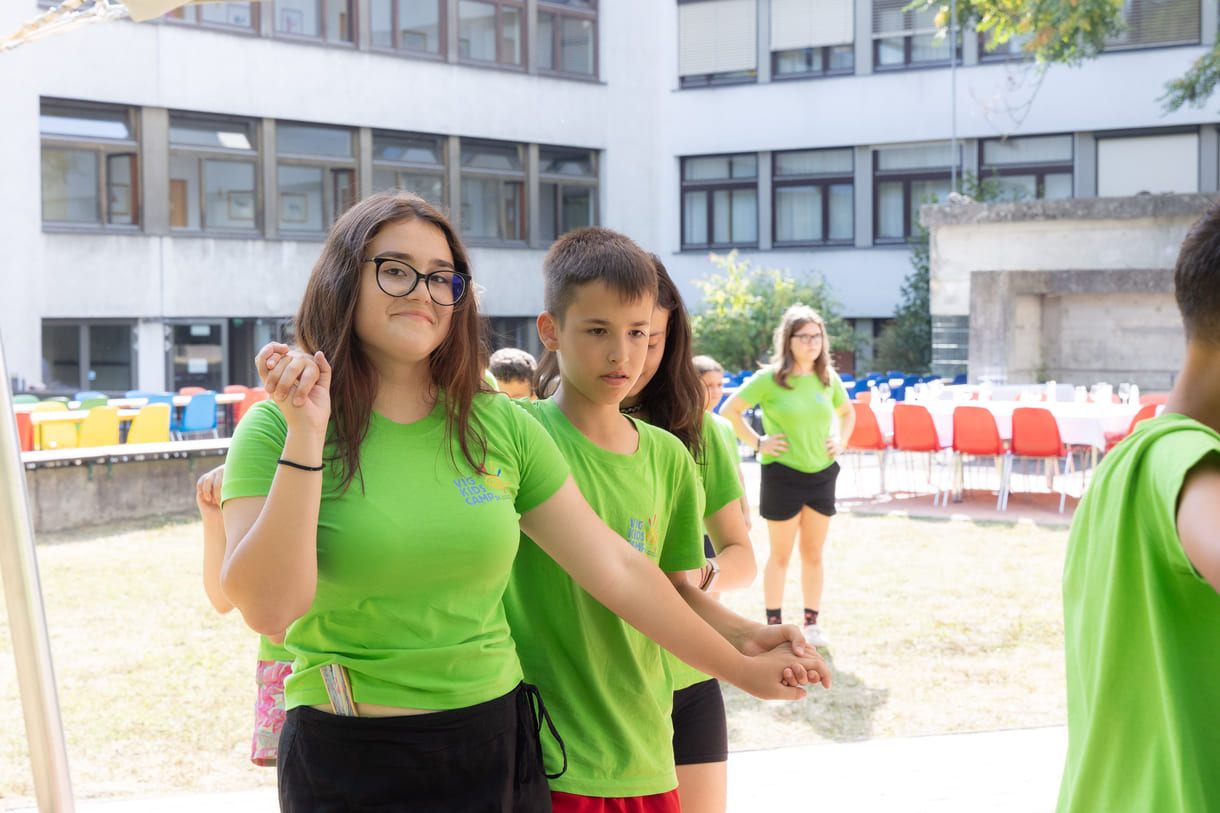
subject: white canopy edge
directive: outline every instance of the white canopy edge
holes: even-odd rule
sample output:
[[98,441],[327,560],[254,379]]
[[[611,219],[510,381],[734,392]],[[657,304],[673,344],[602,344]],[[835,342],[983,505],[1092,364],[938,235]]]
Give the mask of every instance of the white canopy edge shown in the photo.
[[0,37],[0,52],[11,50],[19,45],[86,25],[130,16],[136,23],[153,19],[181,6],[202,2],[222,2],[226,0],[122,0],[63,0],[63,2],[30,20],[11,34]]

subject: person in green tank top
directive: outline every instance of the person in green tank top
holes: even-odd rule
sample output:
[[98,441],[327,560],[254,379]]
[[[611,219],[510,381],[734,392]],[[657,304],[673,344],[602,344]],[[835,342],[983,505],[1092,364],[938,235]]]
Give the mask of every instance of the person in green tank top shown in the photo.
[[[254,729],[251,748],[251,761],[259,766],[276,767],[279,737],[285,716],[284,683],[291,670],[293,656],[279,643],[274,643],[266,635],[260,635],[255,675],[256,695]],[[204,540],[204,548],[202,572],[205,594],[215,610],[223,615],[231,612],[235,607],[221,590],[221,571],[226,545],[225,533],[221,507],[223,464],[201,475],[196,484],[196,502],[201,518]]]
[[[694,459],[704,504],[703,513],[705,561],[702,568],[686,572],[690,583],[714,598],[716,589],[737,589],[750,586],[758,570],[749,534],[748,514],[743,511],[744,495],[735,438],[729,447],[716,427],[717,416],[705,411],[707,396],[696,365],[691,361],[692,335],[688,314],[679,292],[661,261],[653,254],[652,261],[657,273],[658,297],[651,318],[647,353],[641,375],[619,409],[677,436]],[[683,813],[724,813],[727,803],[727,724],[723,696],[718,681],[670,656],[666,660],[673,680],[672,743],[680,803]]]
[[1220,345],[1220,207],[1213,205],[1194,225],[1183,242],[1174,272],[1175,291],[1186,334],[1185,360],[1161,415],[1143,422],[1104,457],[1073,518],[1063,572],[1063,594],[1069,743],[1056,810],[1069,813],[1220,810],[1220,573]]
[[743,492],[739,502],[747,530],[751,530],[753,526],[752,517],[748,496],[745,492],[745,482],[738,450],[738,440],[732,425],[727,419],[717,413],[717,409],[724,396],[724,368],[716,359],[706,355],[694,356],[693,362],[704,389],[704,410],[712,419],[717,432],[733,457]]
[[[833,363],[824,321],[812,308],[799,304],[789,307],[775,331],[771,364],[747,380],[722,406],[719,412],[730,421],[738,438],[757,451],[761,466],[759,513],[767,521],[770,555],[764,568],[764,599],[768,623],[781,623],[783,597],[788,565],[795,544],[800,549],[805,638],[816,647],[829,645],[818,619],[824,583],[823,550],[835,506],[835,485],[839,469],[836,459],[854,428],[855,416]],[[745,424],[743,411],[756,405],[762,408],[764,435]],[[836,415],[840,429],[832,431]]]

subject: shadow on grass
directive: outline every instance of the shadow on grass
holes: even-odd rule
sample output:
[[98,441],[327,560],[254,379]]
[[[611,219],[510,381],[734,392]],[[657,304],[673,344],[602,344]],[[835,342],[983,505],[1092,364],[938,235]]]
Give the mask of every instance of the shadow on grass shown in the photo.
[[832,689],[826,692],[819,687],[812,688],[806,700],[792,702],[759,700],[727,684],[722,684],[725,695],[731,750],[810,744],[819,741],[847,742],[871,738],[874,734],[873,720],[877,711],[888,702],[890,689],[870,686],[853,673],[837,669],[830,650],[822,648],[821,653],[832,669]]

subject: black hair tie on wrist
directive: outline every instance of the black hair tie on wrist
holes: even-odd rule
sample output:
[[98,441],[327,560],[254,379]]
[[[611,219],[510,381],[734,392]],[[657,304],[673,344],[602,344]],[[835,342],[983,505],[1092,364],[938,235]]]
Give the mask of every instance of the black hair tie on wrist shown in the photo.
[[301,470],[313,472],[325,470],[325,464],[317,466],[309,466],[297,463],[283,458],[280,458],[276,460],[277,464],[284,465]]

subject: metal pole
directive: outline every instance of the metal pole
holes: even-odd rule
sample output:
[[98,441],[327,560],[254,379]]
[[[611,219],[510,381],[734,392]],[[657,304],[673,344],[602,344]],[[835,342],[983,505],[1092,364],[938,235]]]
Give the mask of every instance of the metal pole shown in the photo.
[[957,192],[957,176],[959,161],[956,132],[956,71],[958,48],[957,38],[956,0],[951,0],[950,31],[950,65],[951,87],[951,187],[950,192]]
[[24,475],[7,370],[0,341],[0,572],[3,582],[38,808],[41,813],[73,813],[74,805],[39,578]]

